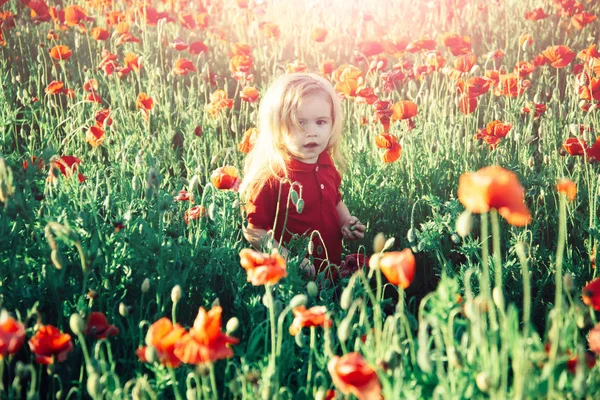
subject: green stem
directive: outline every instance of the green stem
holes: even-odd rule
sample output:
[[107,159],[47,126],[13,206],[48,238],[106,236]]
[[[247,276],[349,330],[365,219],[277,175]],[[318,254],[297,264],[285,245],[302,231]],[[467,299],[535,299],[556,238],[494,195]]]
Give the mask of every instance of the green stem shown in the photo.
[[213,400],[218,398],[218,393],[214,368],[214,364],[210,362],[210,380],[211,384],[212,396]]
[[307,381],[306,392],[310,397],[312,382],[312,376],[313,360],[314,356],[313,354],[316,347],[315,343],[316,341],[316,328],[311,326],[310,331],[310,345],[308,365],[307,374]]
[[177,380],[174,369],[170,367],[168,367],[169,374],[171,378],[172,382],[173,389],[176,400],[183,400],[177,383]]

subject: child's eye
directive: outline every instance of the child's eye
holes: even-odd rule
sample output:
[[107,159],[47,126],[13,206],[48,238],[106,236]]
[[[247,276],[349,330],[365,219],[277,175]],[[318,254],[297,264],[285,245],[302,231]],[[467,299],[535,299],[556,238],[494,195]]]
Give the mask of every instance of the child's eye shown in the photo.
[[299,125],[302,126],[304,126],[305,125],[305,121],[299,121]]
[[320,125],[324,125],[328,122],[324,120],[320,120],[316,122],[318,123],[316,124]]

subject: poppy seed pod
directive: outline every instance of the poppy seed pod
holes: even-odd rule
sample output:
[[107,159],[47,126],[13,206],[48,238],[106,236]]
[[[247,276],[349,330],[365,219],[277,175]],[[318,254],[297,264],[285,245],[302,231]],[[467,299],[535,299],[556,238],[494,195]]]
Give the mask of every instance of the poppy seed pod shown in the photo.
[[182,289],[180,285],[175,285],[172,289],[171,294],[171,298],[173,303],[176,304],[179,302],[182,296]]
[[231,317],[233,318],[229,319],[226,325],[226,334],[228,335],[234,332],[238,329],[239,325],[239,321],[237,317]]
[[119,314],[123,317],[127,317],[129,313],[129,307],[127,307],[122,301],[119,305]]
[[306,295],[300,294],[293,297],[290,302],[289,305],[290,308],[294,308],[305,305],[308,301],[308,299]]
[[343,310],[347,310],[350,306],[352,301],[352,296],[353,292],[352,289],[352,285],[348,285],[342,292],[340,300],[340,305]]
[[84,332],[85,328],[85,323],[79,313],[73,313],[70,317],[69,321],[69,325],[71,330],[74,334],[78,336],[82,334]]
[[97,373],[93,373],[88,376],[86,384],[86,388],[87,390],[89,395],[93,398],[94,398],[98,397],[101,393],[103,388],[102,385],[100,377]]
[[309,281],[306,287],[306,288],[308,295],[312,297],[316,297],[318,294],[318,288],[317,284],[313,281]]
[[340,342],[345,342],[349,339],[352,327],[351,324],[351,319],[347,318],[344,318],[338,326],[337,333],[338,339],[339,337]]
[[147,278],[146,277],[141,285],[141,291],[142,293],[146,293],[149,291],[150,287],[150,280]]

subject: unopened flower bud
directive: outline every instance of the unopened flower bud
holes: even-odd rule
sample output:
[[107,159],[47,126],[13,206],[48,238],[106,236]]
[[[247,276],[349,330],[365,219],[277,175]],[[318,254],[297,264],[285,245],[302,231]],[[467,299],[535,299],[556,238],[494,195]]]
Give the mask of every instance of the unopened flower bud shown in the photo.
[[351,324],[351,319],[345,318],[338,326],[337,333],[338,339],[339,337],[340,342],[345,342],[349,339],[352,327]]
[[473,221],[471,212],[468,210],[464,210],[459,216],[456,221],[456,232],[460,237],[464,238],[470,234],[472,227],[472,221]]
[[493,287],[495,288],[492,291],[492,298],[497,308],[501,310],[504,310],[504,297],[501,289],[497,287]]
[[353,292],[352,289],[352,285],[351,287],[350,285],[343,289],[340,300],[340,305],[343,310],[347,310],[350,306],[352,301],[352,296]]
[[102,390],[102,385],[100,377],[97,373],[91,373],[87,378],[86,387],[89,395],[93,398],[97,398],[101,394]]
[[380,232],[375,237],[373,241],[373,249],[374,253],[378,253],[382,251],[384,248],[386,240],[384,234]]
[[127,317],[129,313],[129,307],[127,307],[122,301],[119,305],[119,314],[123,317]]
[[73,313],[70,317],[69,324],[71,331],[76,335],[80,335],[84,332],[85,328],[85,323],[79,313]]
[[158,361],[159,360],[159,356],[157,350],[152,346],[147,346],[145,350],[145,356],[146,360],[150,363],[154,363]]
[[375,253],[377,254],[373,254],[369,259],[369,267],[373,269],[375,269],[379,268],[379,264],[381,257],[381,253]]
[[309,296],[314,297],[316,297],[318,294],[318,288],[317,284],[313,281],[309,281],[306,287],[307,292]]
[[226,332],[227,334],[231,334],[237,330],[239,326],[239,321],[237,317],[233,317],[229,319],[226,325]]
[[56,269],[61,270],[63,267],[65,262],[61,252],[56,248],[51,251],[51,260],[54,265]]
[[481,372],[476,375],[476,383],[478,388],[483,392],[488,392],[490,388],[491,384],[491,380],[488,374],[484,372]]
[[302,294],[300,294],[293,297],[290,302],[289,305],[291,308],[295,308],[306,304],[308,300],[307,296]]
[[141,291],[142,293],[146,293],[149,291],[150,287],[150,282],[149,278],[145,278],[142,284],[141,285]]
[[171,298],[173,303],[176,304],[179,302],[182,296],[182,290],[180,285],[175,285],[172,290],[171,293]]

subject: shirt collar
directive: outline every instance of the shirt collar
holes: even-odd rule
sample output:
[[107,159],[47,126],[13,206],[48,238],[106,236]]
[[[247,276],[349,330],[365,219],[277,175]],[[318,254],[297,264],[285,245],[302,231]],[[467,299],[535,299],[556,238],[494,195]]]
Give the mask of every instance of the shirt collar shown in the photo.
[[289,163],[288,168],[289,170],[305,172],[312,172],[317,165],[322,166],[334,166],[333,161],[331,157],[327,151],[323,151],[319,156],[315,164],[309,164],[292,158]]

